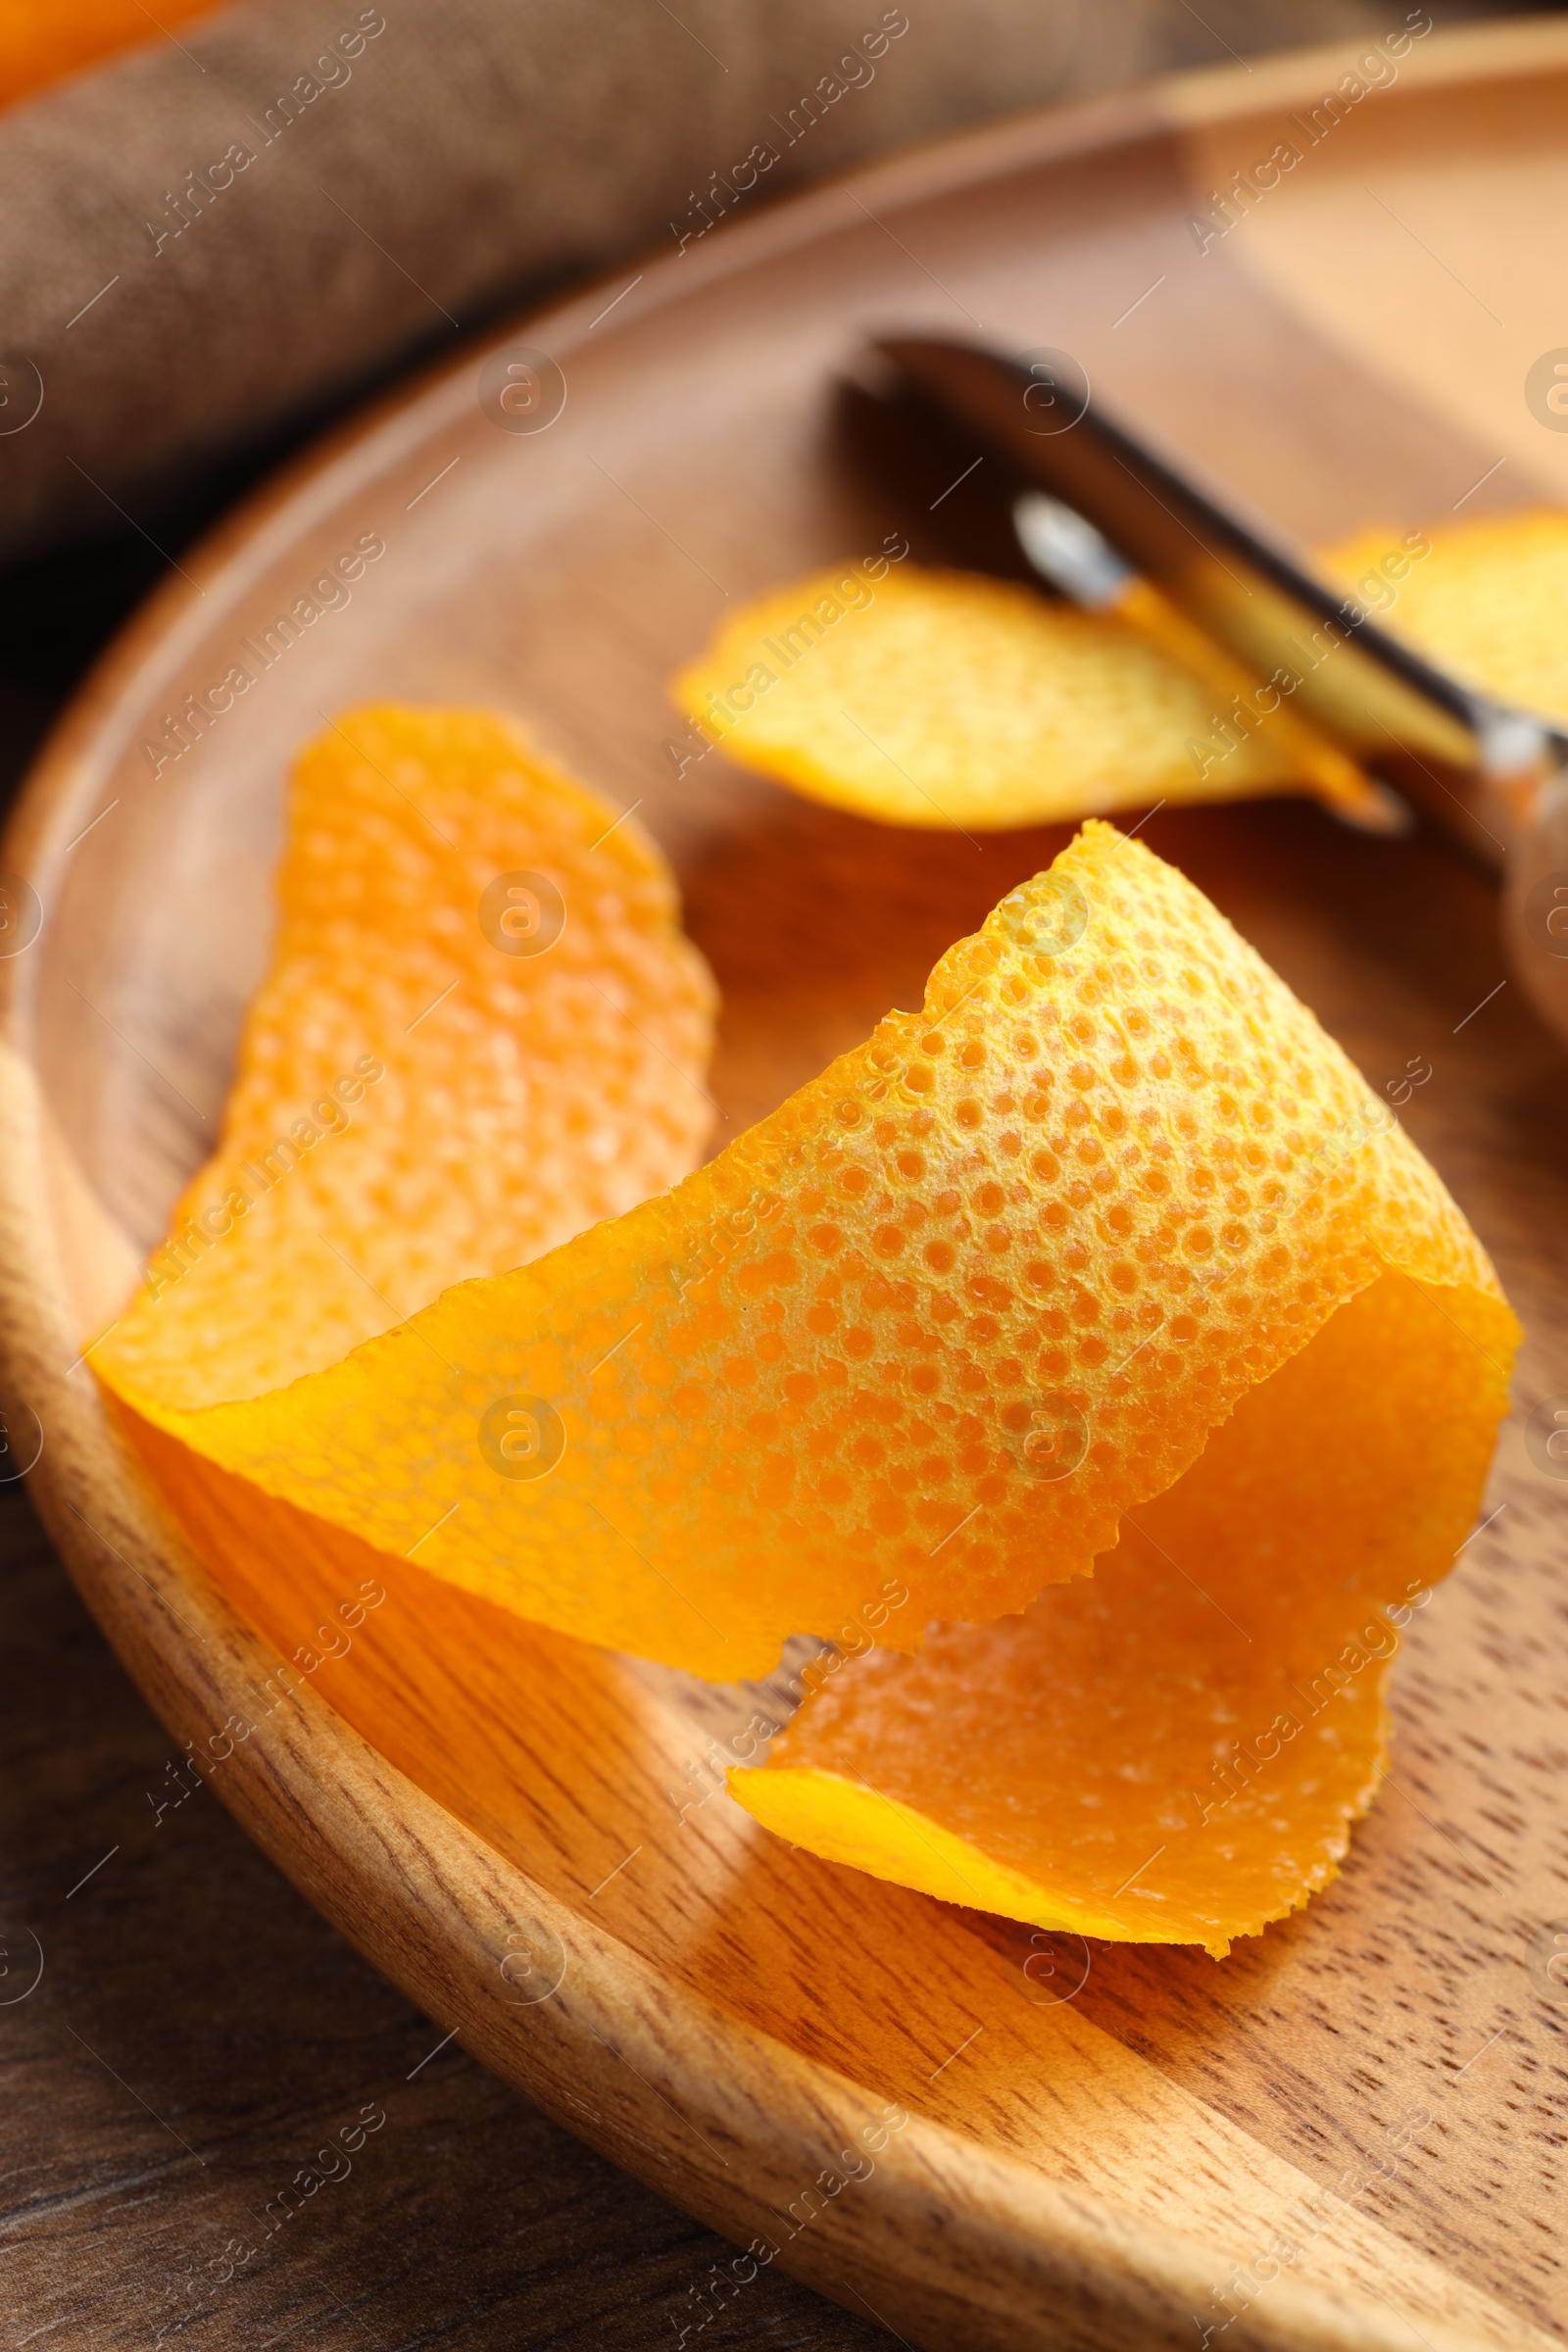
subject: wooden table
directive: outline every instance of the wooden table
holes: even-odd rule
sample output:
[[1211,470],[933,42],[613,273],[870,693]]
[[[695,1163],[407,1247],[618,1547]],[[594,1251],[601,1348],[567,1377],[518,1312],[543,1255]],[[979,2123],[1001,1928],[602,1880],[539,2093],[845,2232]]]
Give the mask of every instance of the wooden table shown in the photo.
[[[6,2115],[4,2186],[0,2193],[0,2300],[10,2344],[108,2348],[177,2342],[203,2352],[307,2342],[314,2352],[440,2344],[458,2352],[581,2345],[612,2352],[677,2342],[671,2319],[727,2249],[713,2235],[603,2160],[523,2102],[431,2025],[330,1930],[203,1788],[180,1801],[177,1749],[128,1683],[14,1488],[0,1493],[0,2081]],[[850,2351],[887,2338],[773,2271],[760,2274],[734,2320],[705,2330],[705,2341]],[[329,2132],[367,2132],[347,2171],[297,2211],[279,2196]],[[260,2248],[222,2283],[208,2266],[234,2240]]]
[[[202,1788],[182,1799],[174,1750],[78,1602],[16,1490],[0,1490],[0,2052],[9,2131],[0,2225],[0,2302],[15,2343],[105,2347],[181,2339],[203,2351],[308,2341],[313,2347],[648,2345],[678,2338],[681,2308],[724,2251],[718,2239],[580,2145],[462,2053],[326,1927]],[[0,593],[0,710],[7,766],[15,769],[71,683],[71,673],[157,567],[127,536],[108,559],[69,560]],[[707,2343],[854,2346],[886,2339],[773,2270],[758,2277],[731,2317],[705,2329]],[[324,2139],[362,2117],[368,2133],[345,2173],[262,2241],[268,2211]],[[215,2287],[212,2264],[233,2242],[234,2277]],[[1300,8],[1291,27],[1305,38],[1314,12]],[[1372,11],[1338,8],[1334,28]]]
[[[148,1793],[171,1800],[176,1747],[129,1684],[15,1488],[0,1486],[0,2008],[5,2164],[0,2198],[0,2304],[6,2343],[93,2352],[178,2342],[198,2352],[301,2344],[316,2352],[398,2352],[436,2342],[457,2352],[580,2345],[607,2352],[677,2343],[671,2320],[726,2249],[720,2240],[556,2127],[463,2052],[396,1992],[318,1917],[205,1789],[155,1819]],[[164,567],[129,532],[0,579],[0,792],[13,786],[85,662]],[[703,2342],[849,2351],[888,2339],[778,2272],[763,2273],[733,2319],[709,2325]],[[368,2103],[387,2119],[352,2160],[355,2168],[275,2230],[267,2249],[205,2300],[186,2294],[186,2279],[237,2237],[259,2244],[266,2211],[322,2140]],[[247,465],[206,490],[196,513],[148,519],[170,547],[243,485]]]

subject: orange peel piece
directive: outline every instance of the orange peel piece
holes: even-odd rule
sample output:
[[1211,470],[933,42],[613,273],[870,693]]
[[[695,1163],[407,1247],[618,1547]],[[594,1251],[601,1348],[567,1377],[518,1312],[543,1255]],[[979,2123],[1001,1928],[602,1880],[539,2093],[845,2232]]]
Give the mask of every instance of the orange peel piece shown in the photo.
[[[1307,789],[1338,805],[1364,810],[1375,799],[1359,768],[1280,701],[1260,718],[1244,668],[1211,644],[1150,585],[1135,583],[1116,612],[1091,613],[1010,582],[909,564],[873,581],[860,566],[822,573],[765,594],[726,620],[704,655],[679,674],[672,689],[679,707],[732,757],[817,800],[886,823],[975,831],[1069,820],[1090,812]],[[1223,734],[1218,722],[1238,696],[1247,714],[1239,728]]]
[[1019,1618],[935,1628],[915,1658],[866,1653],[820,1681],[760,1770],[730,1772],[731,1793],[768,1828],[797,1845],[944,1898],[1055,1930],[1125,1940],[1202,1944],[1214,1954],[1299,1906],[1331,1880],[1385,1769],[1389,1729],[1385,1688],[1401,1628],[1446,1569],[1475,1512],[1506,1389],[1503,1334],[1477,1324],[1452,1294],[1391,1273],[1358,1295],[1268,1381],[1246,1396],[1184,1480],[1123,1521],[1121,1543],[1097,1561],[1094,1580],[1049,1591]]
[[1568,604],[1568,511],[1539,507],[1410,533],[1372,527],[1324,551],[1322,561],[1384,626],[1446,668],[1504,702],[1568,724],[1568,637],[1560,618]]
[[715,993],[704,959],[680,932],[675,890],[662,856],[638,827],[543,760],[516,726],[483,711],[381,706],[347,710],[300,755],[293,778],[272,969],[250,1005],[218,1152],[184,1194],[141,1291],[97,1357],[124,1394],[182,1408],[262,1395],[337,1361],[360,1342],[401,1323],[450,1283],[529,1260],[685,1175],[703,1152],[713,1111],[701,1083],[710,1045]]
[[[879,1594],[897,1593],[887,1639],[916,1648],[927,1624],[1014,1613],[1116,1544],[1123,1518],[1184,1480],[1220,1427],[1359,1293],[1409,1282],[1445,1304],[1476,1429],[1492,1430],[1515,1327],[1484,1252],[1432,1170],[1313,1017],[1192,885],[1137,842],[1095,823],[938,962],[919,1012],[889,1014],[868,1040],[676,1188],[510,1272],[463,1284],[333,1364],[261,1396],[241,1396],[217,1358],[202,1399],[172,1367],[133,1361],[113,1333],[92,1360],[135,1410],[220,1463],[346,1532],[564,1632],[724,1679],[765,1671],[793,1632],[834,1636]],[[1248,1507],[1272,1507],[1261,1470]]]

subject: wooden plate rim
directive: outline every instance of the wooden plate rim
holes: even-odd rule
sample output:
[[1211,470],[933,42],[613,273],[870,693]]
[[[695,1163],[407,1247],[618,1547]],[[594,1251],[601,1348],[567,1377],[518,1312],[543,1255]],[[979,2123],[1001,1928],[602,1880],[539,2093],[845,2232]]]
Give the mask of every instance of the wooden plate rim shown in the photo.
[[[870,2113],[862,2087],[663,1979],[625,1944],[561,1904],[382,1760],[329,1705],[305,1689],[211,1775],[218,1792],[264,1850],[371,1961],[496,2072],[618,2164],[742,2243],[760,2231]],[[38,1414],[48,1439],[29,1486],[51,1536],[121,1660],[175,1739],[194,1746],[276,1671],[276,1655],[219,1591],[172,1522],[75,1355],[32,1056],[34,959],[0,963],[0,1383]],[[1064,2313],[1096,2332],[1071,2339],[1120,2348],[1185,2340],[1226,2260],[1220,2248],[1177,2236],[916,2116],[882,2160],[877,2205],[847,2216],[831,2252],[807,2235],[780,2264],[836,2298],[940,2345],[960,2326],[977,2344],[1061,2344]],[[222,602],[359,481],[374,478],[467,407],[476,358],[519,332],[564,355],[581,342],[609,277],[554,307],[488,332],[347,422],[244,502],[189,558],[207,592],[173,578],[149,599],[87,678],[36,762],[0,845],[0,863],[48,896],[122,734],[122,714]],[[825,235],[845,220],[847,196],[893,208],[1036,165],[1248,119],[1309,95],[1344,42],[1245,68],[1222,67],[1011,120],[917,148],[779,202],[690,256],[650,259],[635,315]],[[1455,29],[1404,62],[1412,91],[1568,68],[1568,23],[1527,22]],[[1283,2277],[1248,2335],[1257,2345],[1403,2346],[1408,2332],[1386,2304],[1343,2305]],[[567,1973],[550,1997],[519,2007],[497,1961],[519,1926],[560,1941]],[[846,2276],[845,2253],[879,2297],[873,2306]],[[1440,2329],[1446,2352],[1473,2338]],[[693,2128],[671,2133],[670,2107]]]

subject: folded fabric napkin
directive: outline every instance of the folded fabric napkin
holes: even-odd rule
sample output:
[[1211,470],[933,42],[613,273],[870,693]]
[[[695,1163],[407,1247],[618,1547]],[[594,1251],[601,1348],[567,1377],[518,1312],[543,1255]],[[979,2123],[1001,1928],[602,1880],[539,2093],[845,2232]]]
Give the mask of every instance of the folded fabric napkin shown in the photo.
[[176,24],[0,115],[0,556],[112,517],[107,504],[370,377],[400,353],[474,326],[507,293],[659,238],[674,252],[741,203],[881,149],[1059,91],[1084,8],[1071,0],[1042,12],[1026,0],[901,7],[878,0],[253,0]]

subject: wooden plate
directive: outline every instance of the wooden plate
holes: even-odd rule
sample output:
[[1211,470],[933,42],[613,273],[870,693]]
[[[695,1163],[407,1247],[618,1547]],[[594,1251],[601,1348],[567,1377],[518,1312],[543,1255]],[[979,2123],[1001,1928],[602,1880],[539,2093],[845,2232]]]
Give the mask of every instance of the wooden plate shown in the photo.
[[[502,430],[476,350],[340,436],[201,548],[113,651],[42,760],[2,859],[37,890],[45,928],[4,970],[4,1251],[10,1383],[42,1427],[34,1486],[51,1529],[128,1668],[238,1816],[336,1925],[493,2068],[631,2170],[752,2249],[670,2315],[676,2339],[745,2326],[750,2279],[772,2260],[922,2345],[1025,2346],[1525,2346],[1561,2340],[1559,2215],[1568,1912],[1559,1808],[1568,1618],[1549,1581],[1562,1494],[1506,1432],[1489,1523],[1420,1620],[1397,1675],[1394,1778],[1332,1891],[1224,1963],[1004,1931],[773,1843],[717,1791],[717,1766],[757,1702],[533,1632],[396,1562],[347,1652],[308,1670],[314,1629],[342,1596],[315,1563],[310,1526],[213,1482],[198,1524],[177,1528],[81,1359],[215,1132],[244,998],[263,968],[284,762],[328,708],[379,695],[503,704],[666,844],[726,1002],[715,1084],[732,1134],[864,1031],[1059,838],[899,836],[812,808],[710,760],[675,776],[663,685],[732,599],[925,519],[848,466],[830,427],[831,379],[872,328],[916,325],[1071,349],[1108,390],[1305,537],[1568,492],[1568,443],[1526,403],[1527,369],[1557,341],[1568,189],[1568,27],[1538,24],[1415,42],[1396,79],[1300,128],[1352,59],[1325,54],[1208,75],[981,131],[737,222],[499,339],[549,353],[569,394],[547,430]],[[1148,835],[1215,897],[1326,1019],[1377,1084],[1430,1063],[1404,1113],[1491,1245],[1529,1328],[1521,1408],[1568,1385],[1563,1063],[1502,981],[1489,888],[1434,842],[1373,843],[1286,803],[1153,817]],[[371,534],[386,552],[177,758],[173,723],[336,556]],[[1302,158],[1204,248],[1188,219],[1285,139]]]

